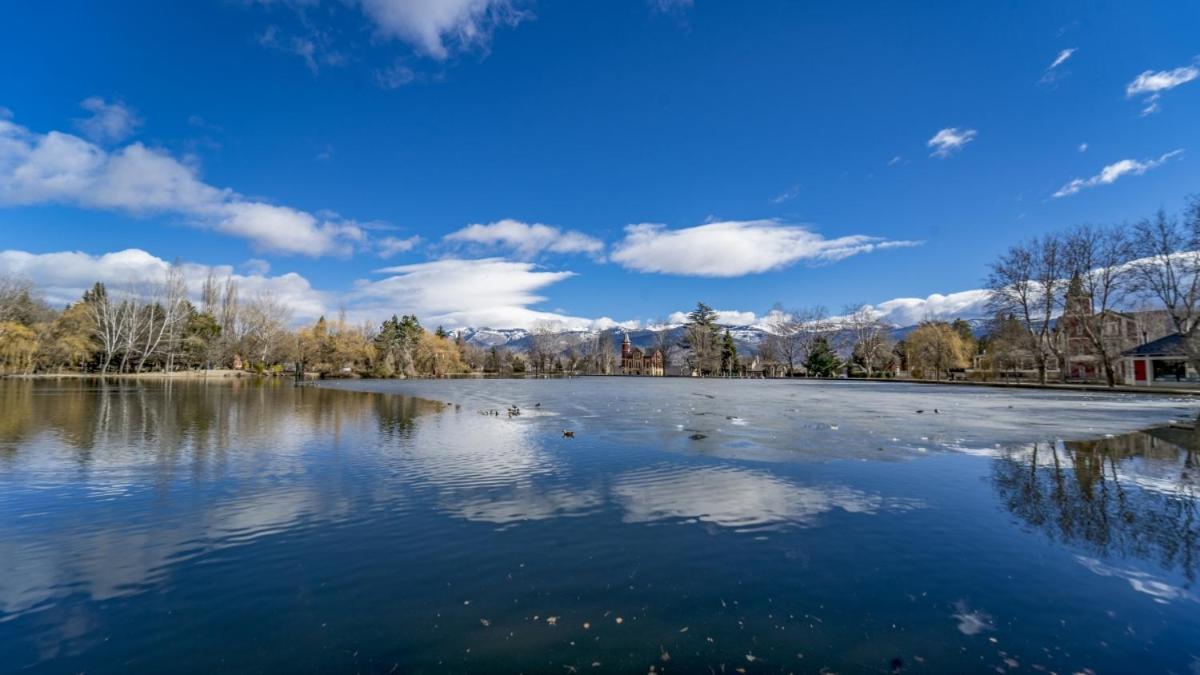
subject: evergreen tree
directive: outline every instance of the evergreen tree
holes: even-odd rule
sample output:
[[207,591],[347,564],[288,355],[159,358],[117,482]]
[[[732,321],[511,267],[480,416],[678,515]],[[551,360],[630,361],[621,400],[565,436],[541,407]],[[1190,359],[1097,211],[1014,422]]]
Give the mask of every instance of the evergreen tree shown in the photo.
[[713,372],[722,367],[720,344],[720,330],[717,324],[717,313],[703,302],[698,302],[696,308],[689,313],[681,346],[688,352],[691,367],[701,375]]
[[377,373],[382,376],[410,376],[415,374],[415,352],[424,331],[415,315],[406,315],[400,318],[393,316],[384,321],[375,340],[375,349],[378,362]]
[[829,344],[825,336],[816,338],[805,364],[806,369],[810,376],[825,377],[833,376],[841,366],[840,360]]
[[721,348],[721,368],[724,373],[731,374],[738,364],[738,357],[736,345],[731,335],[730,331],[726,328],[723,338]]
[[205,312],[199,312],[191,311],[184,327],[183,348],[186,360],[192,365],[212,368],[211,359],[221,334],[221,328],[212,315]]
[[444,339],[448,337],[448,334],[443,327],[444,326],[439,325],[435,331],[435,335],[439,338]]

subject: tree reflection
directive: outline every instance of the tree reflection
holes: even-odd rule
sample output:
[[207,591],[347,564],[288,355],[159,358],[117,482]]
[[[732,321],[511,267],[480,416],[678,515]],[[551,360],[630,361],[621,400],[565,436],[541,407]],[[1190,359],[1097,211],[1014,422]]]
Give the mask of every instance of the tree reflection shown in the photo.
[[442,403],[400,395],[341,391],[266,380],[241,380],[206,382],[154,382],[75,380],[69,381],[11,381],[0,383],[0,462],[43,461],[30,455],[58,453],[57,459],[71,461],[82,467],[152,459],[167,470],[184,461],[200,467],[224,460],[230,452],[252,452],[254,448],[298,445],[318,434],[340,435],[346,425],[375,424],[389,434],[409,433],[417,416],[443,409]]
[[1189,583],[1195,580],[1200,534],[1196,499],[1200,482],[1197,451],[1200,446],[1200,432],[1196,428],[1166,427],[1093,441],[1049,443],[1005,451],[993,465],[993,484],[1009,512],[1058,541],[1084,547],[1096,556],[1122,555],[1156,562],[1165,569],[1182,571]]

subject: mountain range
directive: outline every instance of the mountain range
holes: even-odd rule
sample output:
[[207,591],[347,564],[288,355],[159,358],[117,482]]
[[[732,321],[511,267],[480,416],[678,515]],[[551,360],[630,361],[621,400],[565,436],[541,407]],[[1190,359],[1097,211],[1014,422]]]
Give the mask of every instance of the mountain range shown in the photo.
[[[564,351],[574,344],[584,344],[603,332],[611,333],[614,350],[619,348],[623,335],[628,334],[632,345],[645,350],[662,343],[678,344],[683,340],[685,327],[682,323],[663,327],[658,330],[639,328],[624,329],[617,327],[604,331],[568,330],[553,333],[560,351]],[[532,332],[525,329],[463,328],[449,331],[455,339],[461,337],[465,343],[482,348],[502,347],[519,352],[528,352],[532,345]],[[729,330],[740,354],[756,354],[762,341],[768,333],[763,325],[721,325],[722,331]],[[889,327],[890,335],[896,341],[904,339],[917,325]],[[977,337],[981,336],[987,327],[984,319],[967,319]],[[666,331],[665,337],[658,334]]]

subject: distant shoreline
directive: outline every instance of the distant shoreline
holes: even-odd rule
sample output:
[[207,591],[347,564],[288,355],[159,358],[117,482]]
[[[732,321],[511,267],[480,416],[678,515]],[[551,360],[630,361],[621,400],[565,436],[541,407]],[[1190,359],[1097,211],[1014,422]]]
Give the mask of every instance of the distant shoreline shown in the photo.
[[[714,380],[801,382],[838,382],[864,384],[873,383],[885,385],[907,383],[922,385],[942,385],[964,387],[979,387],[1128,394],[1149,394],[1200,397],[1200,388],[1144,387],[1124,386],[1108,387],[1104,385],[1048,382],[1044,385],[1031,382],[938,381],[902,378],[730,378],[717,377],[695,378],[683,376],[651,377],[624,375],[570,374],[508,376],[489,374],[463,374],[438,378],[432,377],[392,378],[346,377],[320,378],[307,374],[303,381],[308,382],[359,380],[447,380],[478,379],[549,380],[591,377],[637,380],[695,379]],[[129,373],[80,373],[76,372],[15,374],[0,375],[0,379],[23,380],[95,379],[144,380],[231,380],[257,378],[268,380],[294,381],[293,376],[263,375],[242,370],[222,369],[189,371]]]
[[84,373],[74,372],[52,373],[8,374],[0,376],[0,379],[28,379],[32,380],[53,379],[131,379],[154,380],[189,380],[212,379],[242,379],[262,376],[250,372],[228,369],[214,369],[209,370],[163,372],[159,371],[139,373]]

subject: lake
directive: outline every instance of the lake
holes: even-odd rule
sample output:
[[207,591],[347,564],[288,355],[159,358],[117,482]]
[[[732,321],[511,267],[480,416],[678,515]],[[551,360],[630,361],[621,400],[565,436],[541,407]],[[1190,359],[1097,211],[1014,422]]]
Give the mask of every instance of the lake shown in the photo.
[[298,387],[278,382],[0,381],[0,672],[197,672],[523,672],[530,673],[673,672],[1197,672],[1200,668],[1200,551],[1198,399],[891,383],[582,378],[547,380],[349,381]]

